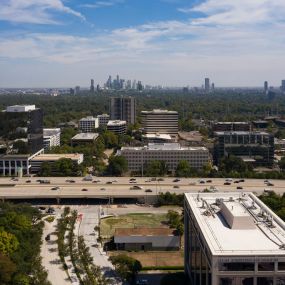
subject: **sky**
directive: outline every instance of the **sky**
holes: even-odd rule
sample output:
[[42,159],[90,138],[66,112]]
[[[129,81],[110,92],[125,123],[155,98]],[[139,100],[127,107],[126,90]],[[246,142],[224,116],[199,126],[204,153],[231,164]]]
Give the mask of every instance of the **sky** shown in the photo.
[[114,78],[118,73],[121,78],[142,80],[144,84],[171,86],[201,86],[206,76],[217,86],[262,86],[265,80],[269,80],[269,85],[280,86],[281,80],[285,78],[285,0],[98,0],[0,0],[0,87],[60,87],[89,86],[91,77],[101,86],[111,74]]

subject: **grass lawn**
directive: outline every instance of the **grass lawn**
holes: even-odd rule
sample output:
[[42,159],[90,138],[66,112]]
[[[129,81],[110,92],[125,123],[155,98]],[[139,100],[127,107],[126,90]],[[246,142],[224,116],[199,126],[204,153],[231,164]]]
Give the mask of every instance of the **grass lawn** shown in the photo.
[[102,238],[109,238],[114,235],[115,229],[118,228],[126,228],[153,227],[160,227],[165,225],[167,220],[166,215],[167,214],[159,214],[139,213],[135,213],[133,214],[121,215],[117,217],[112,217],[104,219],[101,220],[100,227],[100,233]]
[[122,253],[134,258],[140,261],[143,267],[153,267],[174,266],[184,266],[184,252],[185,251],[182,250],[178,251],[154,251],[142,252],[144,251],[137,252],[115,251],[109,252],[109,255],[115,255],[122,254]]

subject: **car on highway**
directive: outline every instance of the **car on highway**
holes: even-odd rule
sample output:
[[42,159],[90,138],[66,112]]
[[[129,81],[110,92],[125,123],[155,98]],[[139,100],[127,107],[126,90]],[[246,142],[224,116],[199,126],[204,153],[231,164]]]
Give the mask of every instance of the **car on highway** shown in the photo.
[[239,180],[235,180],[234,183],[236,184],[240,182]]
[[66,179],[66,182],[71,183],[75,183],[77,181],[68,179],[67,181]]
[[231,183],[229,182],[225,182],[224,185],[231,185]]
[[192,186],[196,185],[196,182],[191,182],[188,184]]
[[244,179],[240,179],[239,182],[245,182],[245,180]]
[[61,188],[57,186],[56,187],[52,187],[51,190],[59,190]]
[[141,186],[135,185],[131,187],[130,186],[130,190],[142,190],[143,188]]
[[226,178],[225,181],[228,182],[232,182],[234,180],[231,178]]
[[85,188],[84,188],[80,191],[84,191],[85,192],[89,190]]
[[267,186],[274,186],[274,184],[270,182],[269,183],[268,181]]
[[107,181],[106,184],[112,184],[112,181]]
[[136,285],[148,285],[149,283],[147,279],[140,279],[136,281]]
[[26,183],[31,183],[33,181],[29,180],[26,180]]
[[179,182],[181,180],[177,178],[172,181],[174,182]]
[[132,184],[136,184],[137,182],[138,181],[133,181],[133,180],[128,183]]
[[50,234],[48,234],[45,238],[46,241],[50,241]]
[[150,189],[146,189],[145,192],[147,193],[149,193],[154,192]]
[[205,184],[205,181],[204,180],[200,180],[199,183],[201,184]]
[[158,178],[157,181],[164,181],[164,179],[162,178]]
[[50,184],[50,180],[40,180],[40,182],[39,180],[40,184]]
[[212,183],[212,180],[206,180],[207,183]]
[[101,191],[106,191],[106,188],[100,188]]
[[130,178],[129,181],[136,181],[136,178]]
[[180,187],[177,185],[175,185],[172,187],[178,189]]
[[241,186],[237,186],[236,189],[238,190],[242,190],[244,188]]

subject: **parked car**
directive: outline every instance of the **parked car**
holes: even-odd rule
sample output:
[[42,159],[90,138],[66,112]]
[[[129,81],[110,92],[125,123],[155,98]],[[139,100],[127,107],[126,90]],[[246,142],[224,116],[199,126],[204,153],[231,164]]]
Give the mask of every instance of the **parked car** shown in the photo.
[[48,234],[45,238],[46,241],[50,241],[50,234]]

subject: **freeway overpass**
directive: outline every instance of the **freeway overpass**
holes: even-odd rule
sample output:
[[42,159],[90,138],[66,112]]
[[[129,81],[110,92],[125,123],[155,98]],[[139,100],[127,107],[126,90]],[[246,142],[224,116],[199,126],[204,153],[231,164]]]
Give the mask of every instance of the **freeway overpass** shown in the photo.
[[[252,192],[259,194],[263,193],[265,188],[269,188],[277,193],[282,194],[285,192],[285,180],[271,180],[272,186],[267,186],[263,180],[253,179],[247,179],[243,182],[233,183],[239,179],[234,179],[230,185],[224,185],[225,179],[220,178],[214,179],[183,178],[176,182],[174,178],[163,178],[163,181],[151,181],[151,178],[143,177],[136,178],[136,183],[130,183],[130,177],[93,177],[93,181],[84,181],[84,177],[49,177],[45,178],[34,177],[30,178],[19,178],[18,181],[14,181],[9,178],[0,178],[0,200],[35,199],[55,199],[59,202],[62,199],[115,199],[117,198],[124,199],[128,198],[133,199],[139,199],[150,202],[157,197],[158,193],[162,192],[164,193],[168,191],[174,193],[181,194],[187,192],[199,192],[214,185],[220,192],[229,192],[233,191]],[[49,180],[51,184],[39,184],[38,179]],[[135,184],[142,188],[138,190],[130,190]],[[52,188],[57,188],[57,190],[52,190]],[[200,183],[202,179],[204,183]],[[68,182],[73,179],[73,182]],[[236,189],[238,187],[243,189]]]

